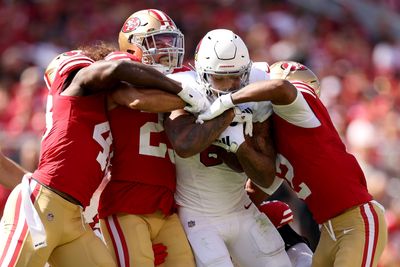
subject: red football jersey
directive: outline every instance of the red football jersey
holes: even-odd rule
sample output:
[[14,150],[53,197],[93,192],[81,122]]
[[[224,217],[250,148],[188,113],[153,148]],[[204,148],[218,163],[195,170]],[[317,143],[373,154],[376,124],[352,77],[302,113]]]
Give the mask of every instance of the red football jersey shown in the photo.
[[5,205],[9,195],[10,195],[11,191],[11,190],[4,187],[5,186],[0,185],[0,217],[2,216]]
[[112,132],[115,139],[113,144],[114,148],[114,154],[111,161],[111,179],[103,191],[100,198],[99,209],[99,217],[103,218],[115,213],[146,214],[152,213],[159,209],[165,214],[171,213],[174,207],[174,195],[176,184],[176,177],[174,161],[174,153],[166,135],[161,120],[162,114],[149,113],[140,111],[132,110],[126,107],[120,106],[108,112]]
[[303,84],[294,83],[321,124],[317,127],[305,128],[291,123],[274,113],[273,117],[274,129],[274,136],[280,163],[277,167],[277,176],[285,178],[298,197],[304,200],[318,223],[322,223],[352,207],[369,201],[373,198],[368,192],[365,177],[359,165],[354,156],[348,153],[335,128],[325,107],[312,89]]
[[[106,115],[105,98],[105,94],[101,93],[89,96],[80,97],[72,96],[64,96],[60,95],[61,90],[63,83],[70,72],[61,70],[57,74],[51,89],[46,115],[46,131],[42,139],[40,160],[38,169],[34,172],[33,177],[42,183],[62,192],[66,193],[78,200],[84,206],[89,205],[91,196],[99,185],[103,177],[108,165],[112,139],[110,128]],[[70,70],[77,70],[70,65],[66,67]]]

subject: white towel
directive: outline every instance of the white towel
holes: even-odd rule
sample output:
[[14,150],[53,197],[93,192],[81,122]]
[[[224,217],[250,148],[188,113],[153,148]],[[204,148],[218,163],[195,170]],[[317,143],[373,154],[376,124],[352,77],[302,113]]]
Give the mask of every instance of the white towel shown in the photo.
[[23,211],[25,215],[27,224],[30,232],[34,249],[36,250],[47,246],[46,237],[46,233],[42,222],[32,202],[30,197],[33,189],[38,183],[34,180],[30,179],[32,174],[28,173],[24,175],[21,184],[21,189],[22,203]]

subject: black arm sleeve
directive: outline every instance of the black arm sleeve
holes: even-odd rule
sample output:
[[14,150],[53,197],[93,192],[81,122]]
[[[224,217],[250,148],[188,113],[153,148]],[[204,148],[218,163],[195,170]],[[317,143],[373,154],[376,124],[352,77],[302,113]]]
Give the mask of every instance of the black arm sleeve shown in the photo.
[[295,231],[293,230],[289,224],[287,224],[277,229],[283,239],[285,243],[285,250],[287,250],[291,247],[299,243],[305,243],[309,248],[310,246],[309,241],[304,237],[300,235]]

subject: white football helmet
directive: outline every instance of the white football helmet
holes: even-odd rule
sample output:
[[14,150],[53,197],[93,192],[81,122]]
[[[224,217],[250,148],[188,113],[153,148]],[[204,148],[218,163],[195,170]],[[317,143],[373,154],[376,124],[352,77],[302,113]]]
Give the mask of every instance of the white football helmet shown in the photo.
[[217,29],[209,32],[204,36],[197,46],[195,56],[195,67],[199,80],[205,87],[207,91],[207,94],[212,94],[212,90],[218,94],[227,93],[216,89],[210,85],[209,75],[240,75],[240,89],[248,84],[252,61],[250,59],[247,47],[241,38],[232,31],[224,29]]
[[[165,13],[159,10],[153,9],[147,9],[133,13],[124,23],[119,34],[119,46],[120,50],[134,54],[140,58],[142,58],[142,62],[146,64],[151,65],[165,74],[172,73],[174,69],[182,67],[184,52],[184,37],[171,18]],[[142,57],[136,54],[143,52]]]
[[270,79],[285,79],[293,82],[298,81],[306,84],[313,89],[318,96],[320,96],[320,82],[317,76],[308,68],[302,64],[297,62],[291,61],[280,61],[275,63],[270,66]]

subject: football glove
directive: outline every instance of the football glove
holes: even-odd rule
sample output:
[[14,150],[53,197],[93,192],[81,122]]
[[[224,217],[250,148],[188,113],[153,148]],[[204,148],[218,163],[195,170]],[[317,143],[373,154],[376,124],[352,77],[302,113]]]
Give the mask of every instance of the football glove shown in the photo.
[[196,83],[190,82],[186,82],[188,83],[182,83],[182,90],[177,94],[181,99],[187,103],[187,106],[183,109],[191,113],[198,113],[206,109],[209,103],[206,97],[205,93],[202,92],[202,89],[200,85]]
[[243,123],[244,123],[245,127],[245,131],[244,131],[246,135],[252,136],[253,124],[253,110],[249,107],[247,105],[241,104],[234,108],[235,117],[233,118],[232,122]]
[[244,124],[242,123],[238,123],[233,126],[228,126],[220,135],[217,140],[213,142],[214,145],[219,146],[223,148],[229,152],[236,153],[240,145],[245,141],[243,129],[244,128]]
[[207,110],[199,114],[198,119],[198,121],[201,121],[210,120],[218,116],[227,110],[234,107],[234,105],[232,101],[231,94],[224,94],[226,95],[222,95],[215,100],[210,106]]

